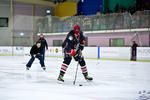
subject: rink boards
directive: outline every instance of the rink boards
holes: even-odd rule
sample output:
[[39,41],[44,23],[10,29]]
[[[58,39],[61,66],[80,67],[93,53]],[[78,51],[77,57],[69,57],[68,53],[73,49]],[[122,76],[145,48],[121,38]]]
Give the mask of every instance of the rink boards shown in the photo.
[[[83,54],[85,58],[100,59],[111,59],[130,60],[131,56],[131,48],[129,47],[85,47],[83,51]],[[9,47],[1,46],[0,49],[0,54],[1,56],[12,55],[27,55],[25,56],[29,55],[29,50],[30,52],[31,47]],[[137,50],[137,60],[150,61],[150,47],[138,47]],[[63,57],[63,51],[61,47],[49,47],[49,48],[46,52],[46,56],[53,57]]]

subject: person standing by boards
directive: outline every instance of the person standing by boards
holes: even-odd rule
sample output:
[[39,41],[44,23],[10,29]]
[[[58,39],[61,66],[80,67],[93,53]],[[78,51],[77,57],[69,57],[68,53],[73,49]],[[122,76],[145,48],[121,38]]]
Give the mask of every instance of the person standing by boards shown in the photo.
[[46,39],[45,39],[43,34],[40,34],[40,37],[38,41],[39,42],[41,43],[41,47],[43,50],[43,60],[45,60],[45,47],[47,51],[48,49],[48,45]]
[[74,30],[71,30],[68,34],[62,45],[62,47],[64,50],[64,60],[62,65],[61,66],[60,73],[57,80],[61,82],[64,82],[64,79],[63,78],[66,71],[72,59],[72,57],[76,60],[74,61],[78,61],[78,62],[81,67],[82,72],[85,79],[90,81],[94,79],[88,75],[88,71],[86,65],[86,63],[83,56],[82,55],[82,51],[84,48],[85,42],[85,38],[82,31],[80,30],[80,26],[76,25],[74,27]]
[[137,52],[136,54],[138,45],[134,40],[133,43],[131,47],[131,50],[132,54],[131,55],[131,59],[132,61],[136,61],[136,56]]

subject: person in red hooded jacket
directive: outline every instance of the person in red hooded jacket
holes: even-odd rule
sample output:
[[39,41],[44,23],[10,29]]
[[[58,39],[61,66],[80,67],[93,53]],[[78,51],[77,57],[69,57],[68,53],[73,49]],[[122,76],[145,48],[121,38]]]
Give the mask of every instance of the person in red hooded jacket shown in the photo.
[[82,55],[82,51],[84,48],[85,42],[85,38],[82,31],[81,32],[80,26],[76,25],[74,26],[74,30],[71,30],[68,34],[62,45],[62,47],[64,51],[64,60],[62,65],[61,66],[60,73],[58,77],[58,81],[64,82],[64,79],[63,78],[66,71],[72,59],[72,57],[76,60],[74,61],[78,61],[81,67],[82,72],[86,80],[93,80],[93,78],[88,75],[88,73],[85,61],[83,56]]

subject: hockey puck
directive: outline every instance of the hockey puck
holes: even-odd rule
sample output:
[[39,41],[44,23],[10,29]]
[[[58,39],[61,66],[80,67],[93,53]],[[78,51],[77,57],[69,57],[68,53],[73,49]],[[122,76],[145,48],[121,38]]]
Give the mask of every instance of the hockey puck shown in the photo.
[[84,86],[81,84],[79,84],[79,86]]

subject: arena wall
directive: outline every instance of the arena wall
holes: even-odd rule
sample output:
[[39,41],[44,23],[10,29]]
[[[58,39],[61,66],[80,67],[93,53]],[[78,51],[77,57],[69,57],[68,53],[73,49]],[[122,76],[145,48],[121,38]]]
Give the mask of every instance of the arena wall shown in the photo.
[[[144,32],[140,31],[142,32],[137,32],[138,36],[136,36],[135,35],[135,32],[118,32],[102,33],[89,33],[84,35],[88,38],[88,46],[98,46],[105,47],[109,47],[109,39],[114,38],[124,38],[124,46],[129,46],[131,45],[131,41],[136,41],[136,43],[140,44],[139,41],[140,40],[142,44],[142,46],[146,46],[146,47],[150,46],[150,31],[142,31]],[[47,41],[49,46],[53,46],[53,40],[64,40],[66,38],[66,34],[62,35],[46,35],[45,37]],[[135,36],[135,38],[134,38],[133,37]],[[132,40],[131,39],[133,38],[133,40]]]
[[[83,54],[85,58],[96,59],[105,59],[109,60],[108,59],[112,60],[116,59],[119,60],[130,60],[131,54],[131,48],[129,47],[85,47],[84,51],[83,49]],[[29,51],[30,52],[31,47],[9,47],[1,46],[0,49],[0,55],[3,56],[13,56],[11,55],[17,56],[17,55],[21,56],[26,55],[24,56],[28,56],[30,55]],[[144,61],[150,61],[150,47],[138,47],[137,50],[137,60]],[[49,48],[46,52],[46,56],[49,57],[63,57],[63,51],[61,47],[49,47]]]

